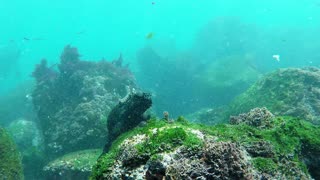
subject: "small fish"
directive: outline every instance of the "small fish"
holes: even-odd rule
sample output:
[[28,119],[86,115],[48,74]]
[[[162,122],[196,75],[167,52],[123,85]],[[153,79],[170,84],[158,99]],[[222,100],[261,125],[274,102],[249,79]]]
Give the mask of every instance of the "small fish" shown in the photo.
[[152,5],[155,5],[155,2],[152,2]]
[[280,55],[276,54],[272,56],[272,58],[279,62],[280,60]]
[[151,32],[146,35],[146,39],[152,39],[154,35],[154,34],[155,33]]
[[31,38],[24,37],[23,39],[27,41],[31,40],[29,39]]

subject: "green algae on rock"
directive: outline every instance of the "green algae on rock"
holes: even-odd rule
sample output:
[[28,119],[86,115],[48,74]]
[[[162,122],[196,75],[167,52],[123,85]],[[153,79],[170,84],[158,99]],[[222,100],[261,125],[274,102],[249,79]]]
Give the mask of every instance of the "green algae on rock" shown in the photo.
[[309,67],[307,68],[291,68],[281,69],[267,75],[256,83],[244,93],[238,97],[231,103],[229,113],[231,115],[235,115],[246,112],[255,107],[266,107],[276,115],[286,115],[301,118],[316,124],[320,124],[320,69],[313,67]]
[[61,157],[56,159],[45,166],[43,170],[44,170],[47,177],[47,179],[73,179],[82,180],[88,179],[92,169],[92,167],[96,162],[97,158],[101,155],[102,151],[103,150],[96,149],[93,149],[89,150],[84,150],[71,153],[65,155]]
[[[287,117],[275,117],[271,119],[268,117],[269,125],[262,128],[251,126],[255,124],[243,122],[235,124],[222,124],[214,126],[208,126],[193,124],[184,122],[167,123],[163,121],[152,120],[144,127],[139,127],[120,136],[113,144],[108,153],[100,157],[92,172],[91,179],[114,179],[121,178],[146,179],[163,178],[180,179],[197,178],[208,179],[212,178],[233,179],[288,178],[288,179],[297,177],[303,179],[320,178],[315,169],[320,168],[316,161],[312,161],[311,156],[315,159],[319,159],[320,145],[320,141],[316,138],[320,136],[320,128],[309,123],[295,118]],[[303,147],[309,147],[307,152]]]
[[0,177],[4,179],[10,179],[19,180],[24,179],[23,176],[23,169],[21,163],[21,159],[16,147],[12,139],[9,135],[4,129],[0,127]]

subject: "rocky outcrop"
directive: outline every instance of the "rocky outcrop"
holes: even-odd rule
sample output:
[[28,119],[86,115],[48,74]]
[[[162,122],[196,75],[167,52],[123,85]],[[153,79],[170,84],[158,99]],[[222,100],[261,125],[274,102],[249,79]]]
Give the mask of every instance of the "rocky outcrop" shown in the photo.
[[67,45],[61,55],[60,65],[47,66],[46,60],[42,60],[41,64],[37,65],[33,75],[37,81],[37,83],[32,95],[35,108],[39,121],[38,121],[43,134],[45,145],[46,154],[50,157],[57,157],[66,153],[84,149],[103,147],[107,138],[107,117],[112,108],[124,97],[128,94],[137,89],[133,75],[127,67],[123,66],[121,57],[117,60],[110,62],[103,60],[97,62],[80,60],[80,56],[76,48]]
[[235,115],[246,112],[255,107],[266,107],[276,115],[286,115],[301,118],[316,124],[320,124],[320,69],[315,67],[309,67],[307,68],[291,68],[281,69],[267,75],[262,79],[256,83],[248,90],[233,101],[230,106],[230,115]]
[[[288,117],[274,117],[266,108],[252,110],[248,113],[237,117],[239,121],[233,125],[223,124],[210,127],[187,123],[183,118],[179,118],[173,123],[169,123],[163,120],[151,120],[143,127],[135,128],[114,141],[113,145],[108,152],[100,157],[94,167],[91,179],[188,179],[302,179],[320,178],[315,170],[320,167],[317,164],[319,157],[320,142],[317,138],[320,134],[319,127],[313,125],[305,121]],[[307,147],[308,151],[300,147]],[[252,121],[257,118],[260,121]],[[303,152],[312,152],[306,154]]]

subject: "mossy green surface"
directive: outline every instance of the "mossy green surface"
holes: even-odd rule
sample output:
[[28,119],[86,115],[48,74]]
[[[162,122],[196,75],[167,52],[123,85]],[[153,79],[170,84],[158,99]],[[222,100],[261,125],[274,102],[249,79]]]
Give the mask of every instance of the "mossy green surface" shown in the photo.
[[269,173],[273,173],[277,170],[278,166],[277,163],[275,163],[272,159],[268,158],[256,157],[258,158],[254,158],[252,161],[255,168],[262,172]]
[[[112,166],[119,152],[119,146],[123,141],[125,139],[137,134],[146,134],[150,137],[149,141],[136,145],[137,148],[141,154],[146,153],[152,158],[156,158],[157,153],[173,150],[176,147],[183,145],[190,147],[203,147],[203,143],[197,136],[192,133],[187,133],[188,129],[199,130],[205,134],[217,137],[217,141],[227,141],[236,142],[242,144],[246,144],[254,142],[265,141],[271,144],[273,148],[274,157],[258,157],[252,158],[252,163],[257,170],[264,172],[271,173],[277,169],[279,159],[285,157],[299,168],[303,170],[307,173],[306,167],[301,160],[301,146],[306,145],[319,153],[320,147],[320,128],[305,121],[290,117],[278,117],[273,120],[270,129],[260,129],[243,124],[236,125],[222,124],[214,126],[208,126],[196,124],[192,124],[180,119],[179,122],[171,123],[167,123],[163,121],[152,120],[144,127],[135,129],[124,134],[114,142],[110,151],[99,159],[98,162],[94,168],[91,179],[100,179],[104,173],[108,174],[109,170]],[[164,129],[160,132],[153,136],[150,130],[155,128],[159,128]],[[280,171],[284,173],[290,172],[289,167],[282,167]]]
[[319,115],[320,109],[320,103],[319,99],[320,91],[320,84],[318,83],[320,78],[320,71],[316,68],[289,68],[285,69],[280,69],[266,75],[249,88],[249,89],[234,99],[230,104],[226,114],[228,118],[231,115],[236,115],[247,112],[251,109],[258,107],[265,107],[273,113],[278,116],[288,115],[300,118],[311,122],[315,124],[320,124],[320,119]]
[[12,139],[9,135],[4,129],[0,127],[0,177],[4,179],[13,180],[19,180],[23,179],[23,169],[21,163],[21,159],[16,147]]
[[[119,146],[124,140],[137,134],[146,134],[151,138],[147,141],[142,143],[135,146],[141,156],[145,154],[152,158],[156,158],[158,157],[157,153],[173,150],[177,147],[183,145],[192,148],[202,145],[202,142],[194,135],[186,132],[185,128],[187,128],[189,124],[186,120],[180,117],[176,123],[169,123],[162,120],[153,119],[149,120],[146,126],[133,129],[133,130],[123,134],[118,138],[113,143],[108,153],[99,158],[97,164],[96,164],[92,173],[91,179],[99,179],[103,173],[108,173],[114,162],[114,161],[118,154],[120,149]],[[149,130],[156,128],[159,129],[164,127],[164,129],[155,134]]]
[[49,163],[45,168],[46,169],[50,169],[55,171],[58,170],[65,170],[84,171],[91,171],[92,166],[96,163],[97,158],[101,155],[102,151],[99,149],[90,149],[88,150],[84,150],[70,153],[63,156]]

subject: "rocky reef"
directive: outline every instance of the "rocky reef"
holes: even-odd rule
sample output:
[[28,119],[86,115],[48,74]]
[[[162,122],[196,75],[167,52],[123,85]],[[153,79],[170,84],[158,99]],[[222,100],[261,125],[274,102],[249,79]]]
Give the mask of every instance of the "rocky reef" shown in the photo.
[[13,140],[10,136],[4,129],[0,127],[0,175],[1,179],[8,179],[21,180],[24,178],[23,175],[23,170],[21,162],[21,158],[16,146],[13,141]]
[[57,157],[66,153],[86,149],[102,147],[107,139],[107,117],[112,108],[123,98],[128,94],[137,89],[134,77],[127,67],[122,65],[122,57],[111,62],[105,60],[97,61],[88,61],[80,60],[80,56],[76,48],[70,46],[66,46],[60,57],[60,63],[49,66],[45,58],[36,67],[32,75],[36,80],[37,84],[32,94],[33,103],[37,113],[39,126],[43,133],[45,148],[45,153],[52,158]]
[[265,108],[259,108],[231,119],[232,124],[222,124],[214,126],[206,126],[188,123],[184,118],[180,117],[174,122],[169,123],[163,120],[150,119],[144,127],[138,127],[118,137],[114,142],[108,152],[100,157],[92,172],[91,179],[206,179],[303,179],[320,178],[318,171],[319,163],[320,142],[318,138],[320,134],[320,128],[306,121],[295,118],[274,116]]
[[233,101],[230,106],[230,115],[236,115],[240,113],[246,112],[255,107],[266,107],[276,115],[285,115],[302,118],[315,124],[320,124],[320,68],[310,67],[306,68],[292,68],[280,69],[267,75],[256,83],[248,90]]

